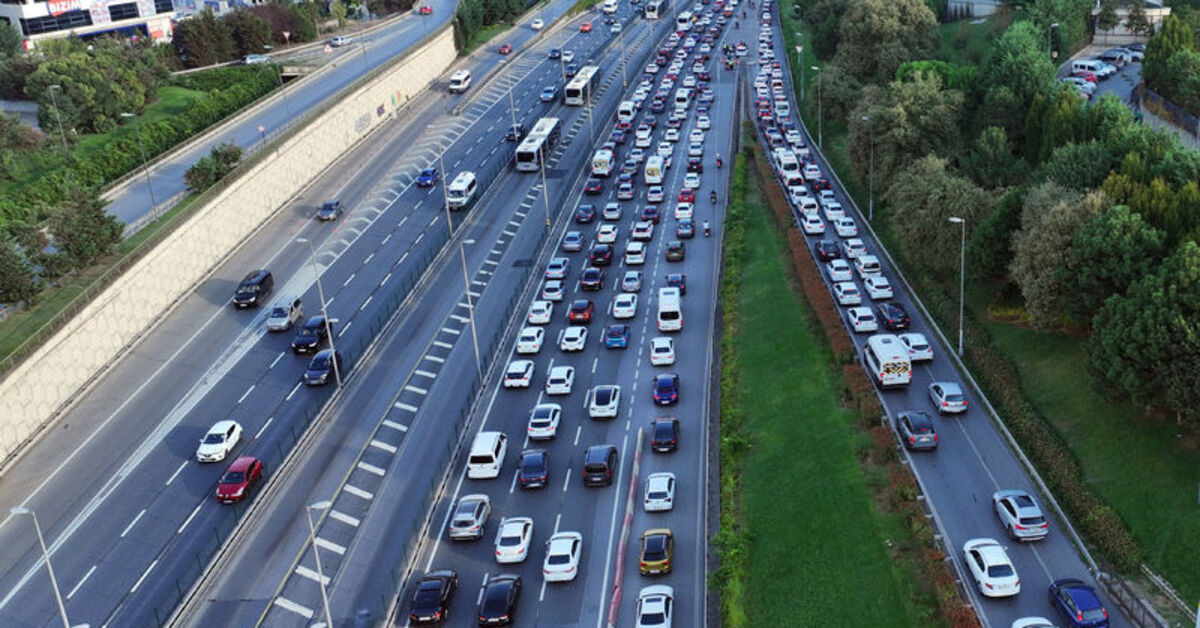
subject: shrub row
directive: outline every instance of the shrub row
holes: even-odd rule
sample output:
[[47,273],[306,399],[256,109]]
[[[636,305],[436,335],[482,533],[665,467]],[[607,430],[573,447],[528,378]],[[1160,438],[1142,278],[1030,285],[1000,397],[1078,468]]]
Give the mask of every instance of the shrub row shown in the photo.
[[[964,321],[965,362],[1024,452],[1036,468],[1059,503],[1086,539],[1095,545],[1106,559],[1121,571],[1132,574],[1143,560],[1142,551],[1121,518],[1085,483],[1081,466],[1068,445],[1050,422],[1026,400],[1021,390],[1019,375],[1015,363],[992,343],[990,335],[977,321],[968,316]],[[957,299],[933,282],[923,282],[918,286],[925,304],[937,321],[957,321]]]
[[[892,429],[879,423],[883,412],[871,380],[855,359],[856,353],[831,295],[824,285],[823,279],[804,238],[795,227],[790,205],[778,185],[766,184],[765,188],[768,203],[780,227],[787,230],[789,251],[795,277],[830,346],[836,364],[841,364],[847,404],[857,413],[861,428],[870,439],[864,464],[882,469],[888,481],[876,488],[876,501],[892,514],[901,517],[911,537],[916,566],[932,588],[941,617],[951,628],[978,628],[980,623],[973,609],[962,600],[955,577],[943,552],[936,548],[933,524],[917,500],[919,488],[910,468],[901,463]],[[774,182],[774,176],[764,159],[755,159],[756,166],[762,182]]]

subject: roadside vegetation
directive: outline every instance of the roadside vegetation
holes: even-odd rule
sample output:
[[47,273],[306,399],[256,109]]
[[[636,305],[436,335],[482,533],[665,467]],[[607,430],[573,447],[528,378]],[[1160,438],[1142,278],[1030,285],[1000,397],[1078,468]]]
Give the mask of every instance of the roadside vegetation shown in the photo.
[[[721,354],[721,524],[716,538],[721,567],[712,577],[720,592],[725,626],[808,625],[975,626],[973,613],[962,605],[941,553],[934,549],[931,526],[915,501],[916,483],[897,459],[894,436],[878,422],[882,412],[863,373],[840,353],[850,343],[833,313],[834,326],[822,333],[818,315],[806,300],[818,295],[833,309],[815,267],[807,257],[802,238],[789,236],[789,226],[772,213],[776,204],[788,211],[781,195],[771,199],[773,180],[762,177],[762,158],[752,146],[736,158],[731,203],[725,222],[724,265],[721,293],[723,328]],[[803,291],[805,271],[811,274],[816,294]],[[830,350],[835,337],[840,348]]]
[[[1136,581],[1143,563],[1166,578],[1189,600],[1200,596],[1200,520],[1177,515],[1195,508],[1195,469],[1200,461],[1200,391],[1193,371],[1200,346],[1193,322],[1200,316],[1200,154],[1139,123],[1126,104],[1107,96],[1090,103],[1055,81],[1056,66],[1046,51],[1052,45],[1062,58],[1086,44],[1088,2],[1036,2],[982,22],[939,24],[934,12],[918,0],[843,4],[824,0],[782,0],[787,46],[804,45],[803,58],[788,54],[794,80],[805,67],[804,123],[815,133],[822,114],[825,152],[863,211],[867,209],[872,177],[876,228],[943,330],[957,329],[960,226],[948,223],[949,216],[965,218],[967,284],[966,363],[1099,559]],[[1200,49],[1174,27],[1150,40],[1148,50]]]

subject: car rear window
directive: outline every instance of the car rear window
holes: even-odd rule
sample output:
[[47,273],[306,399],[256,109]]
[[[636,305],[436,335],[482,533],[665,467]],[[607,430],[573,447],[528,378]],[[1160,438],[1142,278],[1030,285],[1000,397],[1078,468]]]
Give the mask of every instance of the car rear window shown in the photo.
[[1031,526],[1035,526],[1040,525],[1045,523],[1045,517],[1037,516],[1035,517],[1021,517],[1019,522],[1023,525]]
[[238,471],[229,471],[222,479],[223,483],[231,484],[240,483],[245,480],[245,476],[244,472]]
[[647,539],[644,557],[649,560],[660,560],[665,558],[666,551],[665,550],[666,545],[665,541],[665,537],[659,536],[655,536]]

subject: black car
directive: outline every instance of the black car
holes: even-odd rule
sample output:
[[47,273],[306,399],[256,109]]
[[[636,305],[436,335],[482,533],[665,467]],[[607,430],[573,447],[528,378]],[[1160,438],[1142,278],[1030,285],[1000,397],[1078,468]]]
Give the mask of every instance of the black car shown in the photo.
[[615,144],[619,145],[625,143],[625,132],[618,128],[613,130],[610,136],[610,141]]
[[573,77],[577,74],[578,70],[578,66],[574,63],[569,63],[571,64],[566,64],[564,72],[567,77]]
[[814,251],[820,261],[825,262],[841,257],[840,248],[836,242],[832,240],[820,240],[814,244]]
[[267,300],[273,289],[273,276],[268,270],[262,269],[249,272],[239,284],[232,300],[233,305],[237,308],[257,307]]
[[506,140],[514,142],[520,141],[525,136],[526,130],[523,123],[517,123],[509,126],[505,136]]
[[556,48],[552,48],[549,52],[548,59],[558,59],[561,57],[561,53],[560,49]]
[[319,386],[327,384],[331,378],[335,379],[339,378],[342,372],[342,356],[331,349],[322,349],[311,360],[303,375],[303,382],[309,386]]
[[703,173],[703,166],[702,159],[698,157],[689,157],[687,164],[686,171],[690,173],[694,172],[699,174]]
[[584,189],[584,193],[588,195],[600,195],[603,191],[603,184],[601,180],[596,178],[589,178],[586,183]]
[[318,315],[308,319],[292,342],[291,347],[294,354],[317,352],[326,341],[328,330],[325,317]]
[[892,331],[903,330],[908,328],[910,323],[910,319],[902,305],[895,302],[887,302],[879,305],[877,309],[881,321],[885,329]]
[[317,212],[316,216],[318,220],[325,221],[334,220],[342,215],[342,205],[339,199],[324,202]]
[[596,209],[591,205],[581,205],[575,210],[574,219],[577,224],[584,224],[594,222],[596,215]]
[[549,469],[548,454],[544,449],[525,450],[521,453],[518,464],[518,482],[522,488],[537,488],[546,486],[549,482]]
[[674,373],[664,373],[654,376],[652,383],[652,395],[655,405],[665,406],[677,404],[679,399],[679,376]]
[[518,575],[499,575],[489,579],[483,590],[479,603],[478,622],[479,626],[507,626],[512,625],[522,586],[522,578]]
[[413,599],[409,622],[415,625],[439,623],[446,619],[458,582],[457,573],[451,570],[439,570],[425,574],[418,584]]
[[671,417],[656,418],[652,423],[651,436],[651,447],[655,452],[662,453],[666,453],[673,452],[677,446],[679,434],[679,419]]
[[603,289],[605,274],[603,268],[593,266],[585,269],[582,274],[580,282],[580,289],[584,291],[595,291]]
[[667,287],[676,287],[680,289],[680,296],[686,295],[686,275],[681,273],[670,273],[666,275],[666,283]]
[[589,259],[592,265],[597,266],[606,266],[611,264],[613,250],[611,245],[607,244],[597,244],[593,246]]
[[590,446],[586,451],[583,469],[583,482],[586,487],[603,486],[611,485],[613,476],[617,468],[618,462],[618,453],[616,447],[610,444]]
[[650,221],[657,225],[660,222],[661,214],[657,205],[647,205],[642,208],[641,219],[645,221]]
[[685,251],[683,243],[677,240],[668,241],[665,252],[666,261],[683,261],[685,256]]

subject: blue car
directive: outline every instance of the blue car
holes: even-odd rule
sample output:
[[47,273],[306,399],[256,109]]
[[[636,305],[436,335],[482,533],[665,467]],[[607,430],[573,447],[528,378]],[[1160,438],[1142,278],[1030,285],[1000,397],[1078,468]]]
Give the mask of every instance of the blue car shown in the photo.
[[1077,628],[1107,628],[1109,625],[1107,613],[1092,587],[1077,579],[1061,579],[1052,582],[1049,588],[1049,601],[1058,611],[1068,625]]
[[679,395],[679,378],[677,374],[671,373],[655,375],[652,384],[652,392],[653,400],[656,405],[663,406],[674,405],[678,403]]
[[628,347],[630,334],[630,326],[626,324],[616,324],[608,326],[604,335],[604,344],[606,348],[613,349],[624,349]]
[[561,57],[561,53],[560,49],[556,48],[552,48],[549,52],[549,59],[558,59]]
[[440,171],[436,168],[431,167],[421,170],[416,180],[417,187],[430,187],[437,184],[440,180]]
[[553,102],[557,97],[557,88],[553,86],[549,86],[543,89],[539,97],[540,101],[544,103]]

